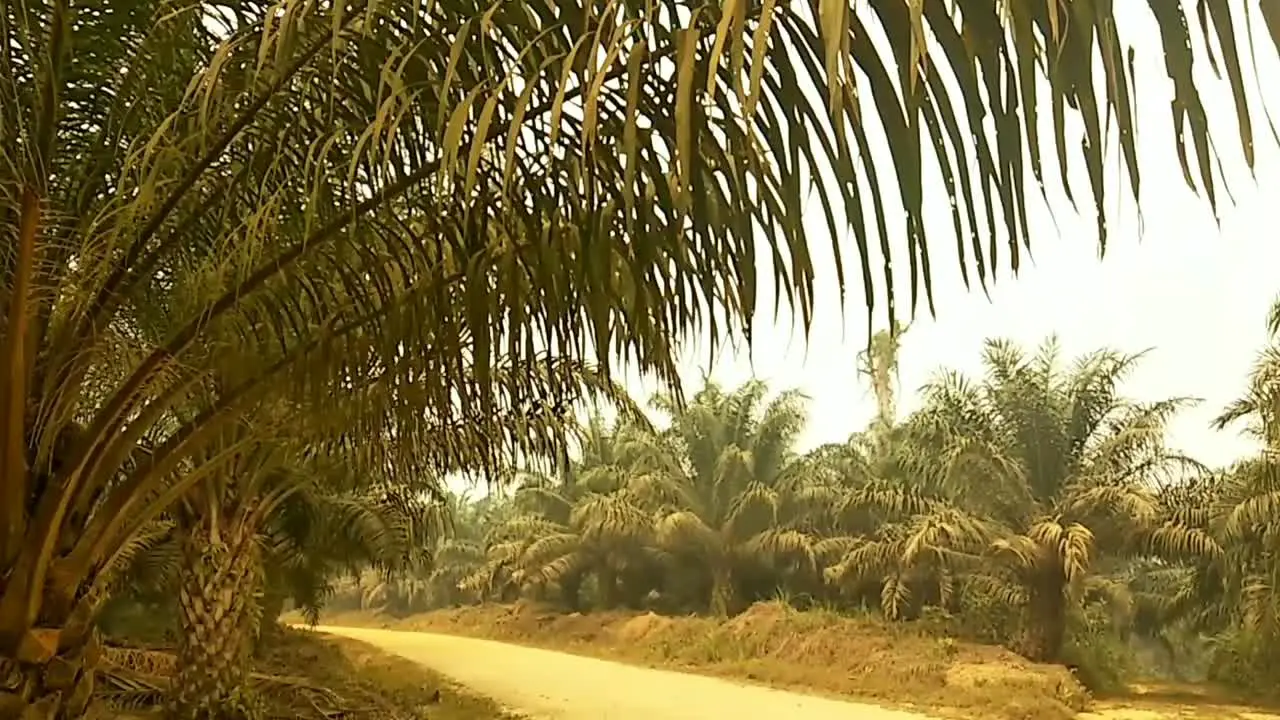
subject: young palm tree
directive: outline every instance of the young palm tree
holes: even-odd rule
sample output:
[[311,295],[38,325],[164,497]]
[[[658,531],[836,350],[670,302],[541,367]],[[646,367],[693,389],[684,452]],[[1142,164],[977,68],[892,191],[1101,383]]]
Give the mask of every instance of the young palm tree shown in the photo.
[[[430,561],[407,575],[410,582],[419,581],[424,589],[421,606],[405,603],[404,611],[411,612],[433,608],[454,606],[479,599],[472,596],[462,588],[463,581],[481,569],[485,561],[484,537],[489,519],[487,510],[488,504],[471,499],[469,491],[458,493],[446,490],[435,505],[444,522],[440,533],[423,550]],[[415,593],[404,591],[396,586],[405,582],[405,575],[393,575],[387,578],[391,593],[400,599]]]
[[[667,379],[675,378],[674,348],[708,308],[737,335],[747,328],[757,300],[757,242],[769,243],[778,294],[811,308],[813,269],[803,227],[803,166],[829,165],[837,181],[817,184],[831,228],[833,200],[896,186],[908,215],[913,284],[929,288],[923,216],[923,155],[934,152],[956,207],[957,228],[978,243],[995,234],[997,197],[1014,267],[1027,234],[1022,166],[1042,175],[1039,133],[1054,134],[1062,168],[1080,116],[1094,204],[1103,207],[1105,131],[1114,117],[1133,192],[1138,188],[1134,91],[1120,61],[1124,49],[1109,5],[1011,4],[965,3],[957,16],[944,4],[797,7],[772,1],[656,9],[647,4],[438,3],[289,0],[269,5],[178,0],[87,5],[52,0],[0,6],[9,51],[0,60],[0,233],[4,234],[0,403],[0,688],[5,713],[33,704],[46,716],[79,717],[92,692],[92,673],[48,669],[90,660],[98,573],[140,527],[163,513],[197,476],[174,472],[209,453],[226,428],[261,404],[325,396],[335,380],[377,371],[432,382],[424,392],[445,416],[459,397],[483,409],[493,386],[472,383],[465,362],[485,367],[497,346],[519,355],[535,343],[583,360],[589,343],[603,356],[612,348]],[[1192,69],[1192,27],[1212,21],[1236,104],[1242,146],[1252,163],[1253,139],[1237,43],[1224,4],[1185,19],[1178,4],[1153,4],[1173,81],[1179,153],[1190,138],[1212,203],[1212,146]],[[893,156],[893,178],[869,164],[863,119],[873,110],[884,122]],[[235,368],[205,411],[175,426],[169,410],[188,403],[198,383]],[[863,267],[869,267],[867,225],[854,203],[845,203]],[[871,44],[868,23],[884,26],[892,42],[883,50]],[[1033,111],[1046,88],[1054,110],[1051,123]],[[975,263],[983,281],[999,258],[991,254]],[[140,332],[163,315],[162,333]]]
[[497,572],[491,563],[490,551],[495,529],[502,527],[519,512],[507,496],[492,494],[459,506],[462,515],[454,521],[456,536],[446,538],[433,554],[434,568],[429,580],[432,590],[432,606],[439,606],[443,597],[454,597],[463,602],[477,602],[492,599]]
[[369,484],[367,479],[344,487],[310,486],[293,496],[260,535],[264,556],[263,613],[259,635],[271,632],[288,599],[309,621],[318,622],[319,613],[340,580],[370,570],[391,578],[410,576],[430,570],[435,563],[429,548],[449,531],[450,517],[439,500],[442,483],[432,475],[409,485]]
[[812,567],[812,538],[802,532],[779,525],[778,514],[791,485],[788,471],[798,458],[793,449],[806,418],[802,395],[790,390],[768,400],[766,384],[755,380],[729,393],[708,382],[687,407],[678,408],[662,395],[654,401],[672,417],[672,427],[664,436],[652,438],[653,447],[636,461],[633,469],[661,479],[666,487],[657,528],[659,543],[679,565],[700,575],[708,593],[704,600],[715,614],[726,614],[738,606],[741,572],[759,562],[799,562]]
[[1275,302],[1268,315],[1269,342],[1259,354],[1243,396],[1228,405],[1214,422],[1216,430],[1242,424],[1245,433],[1259,444],[1259,451],[1193,488],[1200,495],[1175,505],[1171,501],[1168,516],[1172,526],[1192,532],[1197,542],[1180,545],[1176,557],[1189,570],[1168,608],[1174,617],[1191,617],[1195,625],[1221,631],[1236,629],[1255,641],[1250,648],[1238,648],[1254,656],[1244,658],[1245,663],[1271,667],[1280,666],[1280,655],[1271,650],[1280,636],[1280,568],[1272,550],[1280,522],[1280,413],[1280,301]]
[[1274,303],[1267,317],[1270,340],[1259,354],[1243,395],[1228,405],[1212,424],[1218,431],[1240,425],[1246,435],[1258,443],[1258,452],[1220,470],[1162,490],[1160,520],[1145,539],[1153,555],[1158,555],[1162,566],[1144,597],[1144,608],[1150,617],[1148,635],[1167,627],[1212,640],[1210,678],[1234,684],[1256,685],[1260,679],[1273,677],[1280,664],[1275,642],[1280,636],[1280,593],[1277,588],[1280,571],[1271,548],[1275,547],[1277,507],[1280,489],[1280,348],[1275,341],[1280,332],[1280,302]]
[[632,473],[627,454],[635,434],[653,431],[635,408],[611,428],[598,412],[590,418],[581,437],[580,457],[560,467],[554,478],[541,474],[529,474],[511,499],[518,513],[492,532],[502,540],[491,547],[491,557],[499,563],[496,567],[510,567],[519,584],[541,590],[554,588],[565,607],[578,609],[585,580],[594,578],[598,605],[610,609],[624,600],[635,606],[641,596],[626,591],[636,578],[659,566],[654,541],[652,487],[646,477]]

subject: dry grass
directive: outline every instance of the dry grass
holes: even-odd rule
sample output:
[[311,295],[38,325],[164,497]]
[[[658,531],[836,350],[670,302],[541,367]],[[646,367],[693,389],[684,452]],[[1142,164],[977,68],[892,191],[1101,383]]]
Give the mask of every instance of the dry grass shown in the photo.
[[888,625],[871,617],[853,618],[823,611],[798,612],[782,604],[765,603],[725,622],[701,617],[666,617],[651,613],[615,612],[567,615],[530,604],[481,606],[437,611],[401,619],[363,613],[327,613],[321,621],[331,625],[429,631],[496,640],[633,663],[758,682],[774,686],[874,701],[887,706],[923,710],[941,716],[1012,720],[1071,718],[1102,720],[1280,720],[1280,716],[1247,707],[1206,688],[1137,687],[1132,696],[1094,703],[1069,671],[1060,666],[1036,664],[1004,649],[937,637],[903,625]]
[[[512,720],[516,718],[489,699],[478,696],[423,667],[358,641],[309,633],[285,631],[267,654],[255,662],[255,689],[267,703],[267,717],[287,718],[328,717],[411,720]],[[111,660],[156,690],[162,690],[173,657],[166,652],[112,649]],[[128,715],[119,707],[110,717],[127,718],[147,718],[159,715],[158,707],[149,713],[132,706]],[[157,707],[163,695],[149,699],[148,704]]]
[[759,604],[729,621],[619,612],[566,615],[531,605],[487,606],[438,611],[399,620],[365,614],[325,614],[324,624],[432,631],[512,642],[655,666],[755,681],[770,685],[870,700],[886,705],[955,716],[1021,720],[1071,718],[1090,703],[1086,692],[1065,667],[1034,664],[1006,650],[924,635],[908,626],[888,626],[873,619],[852,618],[826,612],[799,612],[779,603]]
[[[309,678],[335,688],[356,683],[369,692],[376,693],[406,715],[439,720],[513,720],[516,716],[507,712],[490,699],[474,694],[424,667],[356,640],[322,635],[312,638],[313,646],[323,647],[330,653],[336,651],[340,660],[319,663],[316,668],[305,670]],[[437,702],[433,697],[437,689],[441,693]]]

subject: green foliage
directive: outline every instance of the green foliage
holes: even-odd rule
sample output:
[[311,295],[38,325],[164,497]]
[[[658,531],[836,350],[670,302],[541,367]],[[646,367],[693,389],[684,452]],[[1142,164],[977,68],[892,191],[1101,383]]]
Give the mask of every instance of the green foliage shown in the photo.
[[1061,657],[1062,662],[1072,668],[1076,676],[1085,687],[1094,694],[1117,694],[1127,690],[1127,682],[1132,679],[1132,653],[1115,626],[1111,609],[1098,604],[1089,604],[1072,613],[1068,621],[1068,634]]
[[1224,686],[1234,688],[1270,700],[1280,699],[1280,693],[1277,689],[1276,678],[1280,676],[1280,649],[1271,637],[1251,633],[1247,630],[1233,629],[1219,634],[1211,645],[1209,654],[1208,679]]

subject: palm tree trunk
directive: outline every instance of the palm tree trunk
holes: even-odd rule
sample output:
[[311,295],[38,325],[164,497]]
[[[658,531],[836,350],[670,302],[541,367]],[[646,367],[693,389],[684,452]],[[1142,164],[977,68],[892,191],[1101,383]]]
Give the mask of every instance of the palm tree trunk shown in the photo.
[[177,720],[211,717],[234,719],[253,715],[246,689],[247,669],[258,619],[257,595],[261,585],[261,561],[253,527],[241,516],[234,517],[212,534],[209,526],[219,524],[218,518],[204,518],[184,535],[182,545],[182,569],[179,582],[179,637],[176,672],[171,692],[171,716]]
[[618,604],[618,574],[614,568],[606,564],[600,568],[597,577],[600,609],[607,610],[616,608]]
[[282,627],[279,620],[284,611],[287,594],[277,588],[265,590],[261,604],[262,612],[257,640],[254,644],[254,654],[260,656],[262,652],[273,640],[278,638]]
[[93,698],[94,676],[101,650],[93,622],[96,604],[86,599],[81,601],[61,628],[42,627],[30,630],[11,647],[0,647],[0,720],[79,720],[87,715]]
[[581,602],[581,588],[584,578],[583,574],[578,571],[573,571],[562,578],[560,582],[560,595],[562,604],[571,612],[576,612],[580,610]]
[[1029,659],[1039,662],[1054,662],[1060,659],[1066,635],[1066,626],[1067,606],[1062,588],[1055,588],[1052,590],[1034,594],[1031,599],[1030,611],[1028,615],[1030,622],[1027,632],[1029,644],[1027,655]]
[[733,607],[735,599],[735,592],[731,573],[728,567],[716,566],[713,571],[710,607],[712,614],[721,617],[727,616]]

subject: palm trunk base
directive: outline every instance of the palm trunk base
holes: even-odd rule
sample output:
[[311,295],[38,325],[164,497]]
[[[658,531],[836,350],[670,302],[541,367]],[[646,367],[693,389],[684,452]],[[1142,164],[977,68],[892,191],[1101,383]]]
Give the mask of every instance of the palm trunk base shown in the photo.
[[713,576],[710,604],[710,610],[713,615],[719,617],[727,617],[735,607],[735,592],[732,579],[728,571],[714,571]]
[[0,720],[81,720],[92,715],[93,706],[94,672],[100,651],[95,635],[75,647],[59,650],[54,646],[46,648],[50,656],[21,658],[0,657]]
[[170,717],[176,720],[241,720],[259,717],[261,713],[247,686],[247,672],[252,648],[257,608],[256,592],[259,587],[257,550],[251,533],[241,533],[231,545],[214,546],[202,540],[202,533],[194,533],[184,541],[183,557],[184,566],[179,594],[180,637],[170,705]]
[[261,657],[269,645],[280,637],[283,627],[280,622],[280,617],[283,613],[286,597],[282,592],[266,592],[262,604],[262,615],[260,619],[256,640],[253,644],[253,653],[255,657]]
[[1029,614],[1030,622],[1025,631],[1025,654],[1031,661],[1051,663],[1060,661],[1066,637],[1066,609],[1063,603],[1057,601],[1054,597],[1051,601],[1034,604]]

